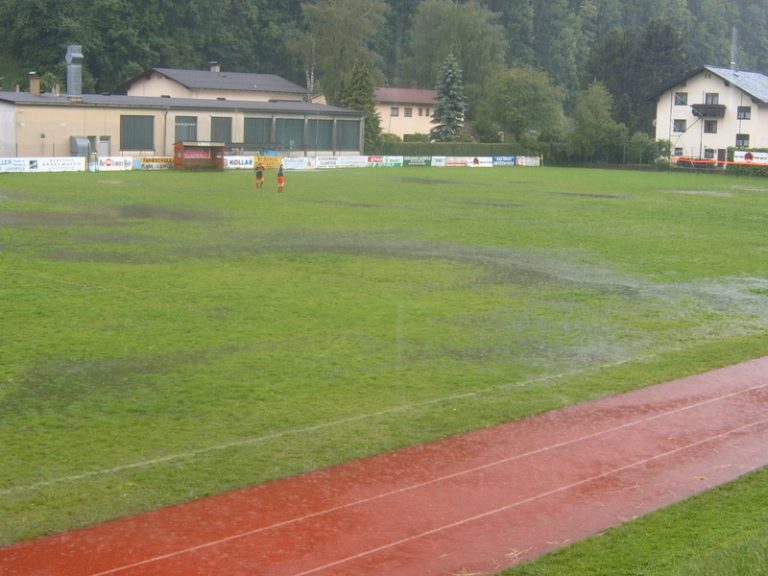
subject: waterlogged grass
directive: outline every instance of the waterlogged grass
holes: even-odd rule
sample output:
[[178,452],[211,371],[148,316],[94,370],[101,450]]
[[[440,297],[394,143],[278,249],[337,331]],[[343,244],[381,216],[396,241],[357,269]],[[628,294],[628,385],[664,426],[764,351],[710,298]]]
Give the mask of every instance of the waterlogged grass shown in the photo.
[[768,186],[761,181],[696,175],[512,168],[491,170],[383,169],[289,173],[286,194],[254,190],[251,173],[159,173],[4,175],[0,179],[0,518],[0,545],[441,437],[763,355],[768,351]]

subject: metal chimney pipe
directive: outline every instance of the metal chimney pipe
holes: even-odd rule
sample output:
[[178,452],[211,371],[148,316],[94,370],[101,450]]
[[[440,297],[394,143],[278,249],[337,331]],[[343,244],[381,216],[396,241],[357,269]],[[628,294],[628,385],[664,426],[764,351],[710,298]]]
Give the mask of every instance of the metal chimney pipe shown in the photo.
[[82,96],[82,66],[83,56],[81,46],[77,45],[71,45],[67,47],[66,57],[67,69],[67,97],[78,97]]
[[36,72],[33,71],[29,73],[29,90],[31,95],[36,96],[40,96],[41,92],[41,82],[39,77]]

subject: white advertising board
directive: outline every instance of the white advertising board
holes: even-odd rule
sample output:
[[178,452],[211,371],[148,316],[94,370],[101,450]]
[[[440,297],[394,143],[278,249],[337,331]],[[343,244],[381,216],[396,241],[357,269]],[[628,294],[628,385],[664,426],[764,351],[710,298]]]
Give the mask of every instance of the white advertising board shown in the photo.
[[125,171],[133,169],[134,162],[132,157],[98,157],[96,169],[99,171]]
[[246,156],[242,155],[238,156],[227,156],[225,155],[223,159],[225,169],[243,169],[252,170],[254,167],[254,156]]

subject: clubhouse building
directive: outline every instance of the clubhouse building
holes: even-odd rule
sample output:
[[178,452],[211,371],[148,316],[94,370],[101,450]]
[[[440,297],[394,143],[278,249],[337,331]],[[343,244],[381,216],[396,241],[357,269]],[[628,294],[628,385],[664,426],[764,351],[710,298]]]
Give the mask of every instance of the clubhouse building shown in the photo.
[[83,156],[172,156],[176,142],[220,142],[230,153],[255,154],[277,151],[281,156],[334,155],[361,155],[364,138],[364,112],[308,102],[303,88],[275,75],[222,72],[216,62],[206,71],[154,68],[121,85],[118,94],[99,95],[82,93],[81,69],[82,55],[79,46],[70,46],[67,51],[67,89],[65,94],[40,92],[40,80],[34,73],[30,74],[29,91],[0,91],[0,157]]

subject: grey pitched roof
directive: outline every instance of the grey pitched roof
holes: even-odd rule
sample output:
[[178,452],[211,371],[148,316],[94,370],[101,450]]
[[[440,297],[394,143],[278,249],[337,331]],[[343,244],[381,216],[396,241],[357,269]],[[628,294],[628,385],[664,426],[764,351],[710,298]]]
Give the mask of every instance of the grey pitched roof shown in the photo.
[[228,90],[281,93],[296,95],[306,94],[306,89],[277,75],[246,73],[205,71],[165,68],[153,68],[140,75],[120,85],[118,91],[125,91],[139,79],[147,77],[154,71],[190,89],[207,89],[223,91]]
[[704,66],[704,68],[715,74],[748,94],[753,98],[763,103],[768,103],[768,77],[763,74],[756,72],[741,71],[736,69],[716,67],[712,66]]
[[80,106],[91,107],[145,109],[179,109],[261,113],[284,113],[309,115],[320,114],[358,118],[365,116],[365,112],[321,104],[299,101],[282,101],[274,102],[252,101],[219,100],[184,98],[142,97],[119,95],[100,95],[86,94],[74,101],[63,95],[44,94],[37,96],[24,92],[0,92],[0,102],[4,102],[34,106],[66,106],[71,107]]
[[708,65],[700,66],[686,74],[666,84],[651,95],[650,98],[658,98],[662,94],[694,76],[706,70],[743,91],[756,100],[762,103],[768,103],[768,76],[758,72],[743,71],[736,69]]

